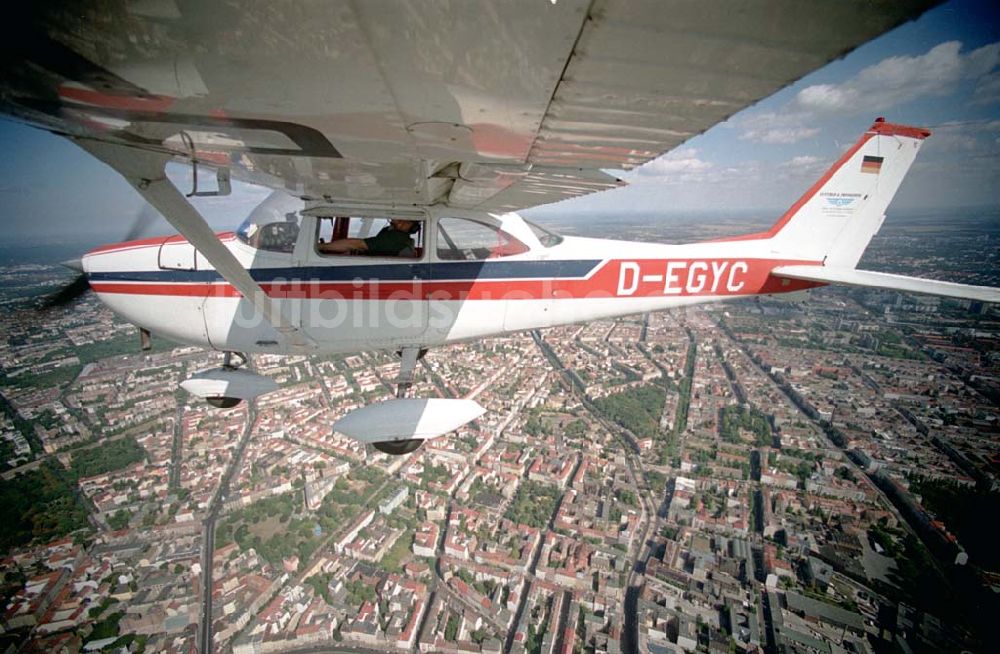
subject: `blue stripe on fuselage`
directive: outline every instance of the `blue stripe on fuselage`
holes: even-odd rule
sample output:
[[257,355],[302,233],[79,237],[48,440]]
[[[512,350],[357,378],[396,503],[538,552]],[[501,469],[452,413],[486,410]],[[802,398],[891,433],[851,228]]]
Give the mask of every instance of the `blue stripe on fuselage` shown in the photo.
[[[477,261],[321,266],[266,268],[256,268],[249,271],[253,279],[259,283],[286,282],[292,280],[304,282],[345,282],[357,280],[410,281],[416,279],[442,281],[474,279],[493,280],[516,279],[563,279],[584,278],[599,264],[600,260],[549,260],[545,261]],[[87,276],[94,281],[178,282],[207,283],[223,281],[222,275],[213,270],[181,270],[166,269],[147,271],[92,272]]]

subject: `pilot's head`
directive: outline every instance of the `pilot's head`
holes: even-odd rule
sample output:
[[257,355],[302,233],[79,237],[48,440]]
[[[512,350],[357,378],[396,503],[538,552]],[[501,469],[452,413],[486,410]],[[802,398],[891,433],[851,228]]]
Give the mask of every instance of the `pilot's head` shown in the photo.
[[392,219],[390,222],[391,227],[395,230],[408,234],[414,234],[419,228],[419,222],[405,219]]

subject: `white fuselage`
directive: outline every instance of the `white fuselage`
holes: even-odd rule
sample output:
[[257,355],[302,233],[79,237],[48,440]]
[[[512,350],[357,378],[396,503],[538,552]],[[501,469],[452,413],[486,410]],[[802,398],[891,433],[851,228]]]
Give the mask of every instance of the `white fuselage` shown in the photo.
[[[268,294],[317,345],[308,351],[338,353],[411,346],[428,347],[494,335],[752,295],[796,291],[817,284],[771,278],[770,271],[778,265],[817,263],[770,252],[767,239],[672,245],[567,237],[546,248],[515,213],[500,217],[476,214],[476,220],[489,221],[526,246],[525,251],[504,256],[502,251],[477,260],[442,259],[434,212],[429,212],[425,221],[426,243],[415,258],[327,255],[317,252],[314,219],[307,216],[291,252],[271,252],[252,247],[228,233],[220,238]],[[177,237],[144,240],[97,248],[83,258],[84,269],[101,300],[129,321],[171,340],[227,351],[285,353],[304,350],[288,345],[266,320],[208,265],[189,243]]]

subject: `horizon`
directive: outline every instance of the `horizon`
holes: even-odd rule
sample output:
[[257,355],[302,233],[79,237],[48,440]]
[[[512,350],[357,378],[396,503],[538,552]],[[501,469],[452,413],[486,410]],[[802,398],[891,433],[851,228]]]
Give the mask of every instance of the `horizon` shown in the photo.
[[[523,210],[535,217],[625,213],[670,216],[695,211],[748,211],[780,216],[877,118],[930,128],[933,132],[889,210],[920,208],[943,210],[957,207],[984,208],[1000,205],[1000,4],[983,0],[952,0],[860,47],[633,171],[610,171],[628,181],[630,186]],[[0,121],[0,139],[9,155],[0,162],[0,210],[9,238],[74,232],[116,234],[124,228],[145,204],[121,177],[65,139],[6,119]],[[215,229],[233,229],[270,191],[234,181],[234,194],[224,198],[198,198],[194,204]],[[189,168],[175,163],[167,168],[169,177],[182,188],[189,184]]]
[[[735,236],[765,229],[775,223],[783,212],[766,213],[749,209],[741,211],[709,210],[681,212],[670,214],[621,213],[609,216],[595,208],[588,214],[581,212],[576,217],[606,217],[601,223],[569,219],[556,215],[538,217],[523,211],[524,217],[558,233],[570,236],[609,237],[601,226],[612,225],[623,228],[645,228],[642,233],[648,237],[651,229],[677,227],[685,238],[656,240],[657,242],[684,243],[723,236]],[[932,232],[947,234],[949,226],[955,226],[956,232],[990,234],[1000,230],[1000,207],[950,207],[945,209],[915,208],[890,211],[875,238],[890,236],[914,227],[919,227],[921,236],[927,237],[929,228]],[[21,239],[16,243],[0,244],[0,267],[35,265],[56,266],[63,261],[78,258],[94,247],[116,242],[120,235],[110,232],[87,233],[43,234]],[[142,233],[138,238],[168,237],[176,234],[168,229],[159,233]],[[669,221],[652,224],[649,218],[668,217]],[[67,277],[77,273],[66,268]],[[941,216],[940,211],[949,211],[949,216]],[[992,247],[990,243],[983,242],[983,247]],[[700,238],[698,231],[704,231]]]

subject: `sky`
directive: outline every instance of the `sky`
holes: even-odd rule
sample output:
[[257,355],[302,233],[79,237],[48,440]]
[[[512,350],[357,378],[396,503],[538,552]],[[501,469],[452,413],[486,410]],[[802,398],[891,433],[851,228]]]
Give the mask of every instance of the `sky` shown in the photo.
[[647,214],[709,211],[770,210],[777,216],[807,190],[880,115],[892,122],[928,127],[933,131],[889,209],[1000,207],[1000,2],[954,1],[942,5],[815,72],[642,167],[621,175],[630,185],[626,188],[538,209],[537,215],[587,214],[615,210]]
[[[953,0],[861,47],[640,168],[620,175],[631,184],[624,188],[540,208],[530,213],[539,218],[614,213],[670,216],[690,213],[761,211],[780,215],[881,115],[890,121],[928,127],[933,131],[889,210],[976,208],[1000,208],[1000,5],[992,0]],[[142,200],[116,173],[65,140],[0,118],[0,145],[6,156],[0,158],[0,213],[9,237],[33,241],[90,234],[123,234],[143,206]],[[232,197],[200,200],[199,207],[218,228],[234,227],[268,191],[236,184]],[[187,170],[178,165],[167,172],[181,185]],[[164,224],[152,227],[152,233],[169,233],[171,228]]]

